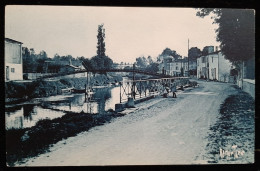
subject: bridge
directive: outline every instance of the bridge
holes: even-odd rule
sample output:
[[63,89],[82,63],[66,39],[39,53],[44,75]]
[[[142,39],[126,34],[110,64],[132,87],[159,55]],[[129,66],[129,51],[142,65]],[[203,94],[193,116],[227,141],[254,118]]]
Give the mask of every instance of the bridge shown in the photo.
[[49,75],[42,76],[36,79],[43,79],[57,77],[69,75],[80,73],[92,72],[93,73],[99,73],[116,72],[120,72],[137,73],[146,75],[155,76],[161,78],[172,78],[173,76],[160,73],[150,72],[144,70],[138,69],[116,69],[110,68],[112,69],[84,69],[71,72],[58,73],[54,73]]

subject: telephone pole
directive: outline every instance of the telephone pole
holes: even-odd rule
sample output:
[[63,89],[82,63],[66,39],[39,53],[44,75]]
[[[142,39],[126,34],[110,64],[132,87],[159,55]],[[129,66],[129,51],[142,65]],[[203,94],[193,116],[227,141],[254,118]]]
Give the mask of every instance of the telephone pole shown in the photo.
[[189,38],[188,40],[188,56],[187,54],[188,60],[188,77],[190,75],[189,72]]

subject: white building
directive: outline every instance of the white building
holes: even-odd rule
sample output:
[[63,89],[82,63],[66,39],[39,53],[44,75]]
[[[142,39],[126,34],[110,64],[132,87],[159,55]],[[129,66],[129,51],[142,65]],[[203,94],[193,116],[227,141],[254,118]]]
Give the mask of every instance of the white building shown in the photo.
[[232,65],[229,61],[225,59],[223,53],[222,55],[221,51],[217,51],[209,54],[205,56],[202,56],[197,59],[197,78],[202,78],[206,79],[222,81],[223,82],[227,82],[229,81],[230,71],[232,67]]
[[23,80],[23,73],[22,56],[22,43],[15,40],[9,39],[10,38],[5,38],[5,81],[14,80]]
[[[187,76],[188,74],[188,62],[187,58],[183,58],[185,59],[181,59],[163,60],[159,65],[159,72],[162,73],[164,69],[164,72],[166,75],[179,76]],[[183,75],[182,74],[182,69],[183,71]]]
[[[168,72],[170,72],[170,75],[178,76],[187,76],[188,74],[188,62],[187,58],[183,59],[179,59],[172,61],[174,62],[169,63],[171,67],[169,68],[172,69]],[[183,75],[182,74],[183,72]]]

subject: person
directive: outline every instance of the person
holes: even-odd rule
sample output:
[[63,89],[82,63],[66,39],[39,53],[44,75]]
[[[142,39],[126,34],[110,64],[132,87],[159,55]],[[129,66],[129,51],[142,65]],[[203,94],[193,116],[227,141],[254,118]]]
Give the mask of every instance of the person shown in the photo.
[[175,91],[176,93],[176,85],[173,85],[171,88],[171,90],[173,94],[173,98],[176,98],[177,97]]

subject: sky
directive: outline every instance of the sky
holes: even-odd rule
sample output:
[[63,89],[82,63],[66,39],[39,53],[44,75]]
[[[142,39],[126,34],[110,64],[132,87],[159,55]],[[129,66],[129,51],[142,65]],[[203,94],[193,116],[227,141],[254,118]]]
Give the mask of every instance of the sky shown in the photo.
[[5,10],[5,37],[19,41],[23,43],[23,47],[34,48],[37,54],[42,50],[46,51],[48,57],[53,57],[56,53],[60,55],[71,55],[74,57],[83,57],[90,58],[96,55],[97,45],[97,33],[98,25],[104,24],[105,31],[106,55],[110,57],[113,61],[118,63],[122,62],[133,63],[137,57],[150,55],[154,60],[167,47],[175,51],[182,56],[187,56],[188,50],[188,38],[189,40],[189,47],[197,47],[201,49],[206,46],[219,46],[219,42],[216,42],[216,35],[215,30],[217,26],[210,17],[201,18],[196,16],[196,10],[191,8],[147,7],[104,7],[82,6],[40,6],[8,5]]

